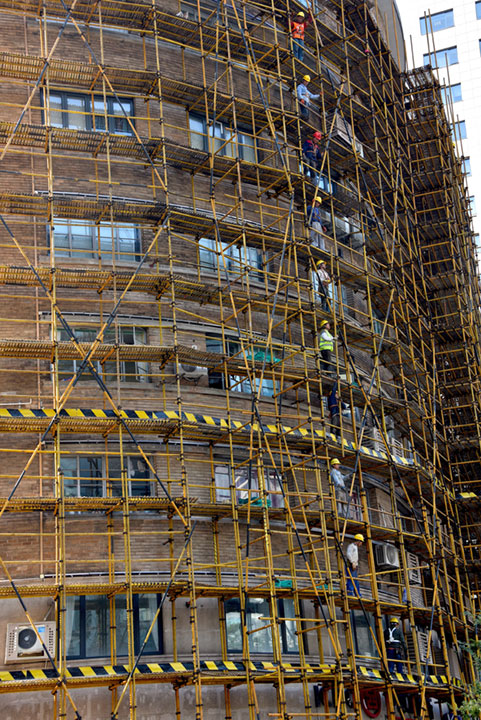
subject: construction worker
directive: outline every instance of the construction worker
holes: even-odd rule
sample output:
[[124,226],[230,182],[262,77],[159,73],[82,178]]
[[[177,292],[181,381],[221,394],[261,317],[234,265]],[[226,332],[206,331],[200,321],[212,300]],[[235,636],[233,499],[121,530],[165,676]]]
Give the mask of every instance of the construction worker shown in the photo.
[[[321,202],[317,197],[310,206],[308,204],[307,211],[307,220],[311,229],[310,230],[310,242],[316,247],[323,250],[325,249],[325,244],[323,234],[325,232],[325,228],[322,223],[321,208]],[[329,285],[330,283],[330,277],[329,279]]]
[[346,488],[345,482],[349,480],[352,476],[350,473],[343,475],[340,469],[340,460],[334,457],[331,461],[330,477],[335,489],[335,491],[337,502],[338,515],[341,517],[347,517],[348,495]]
[[346,587],[348,596],[361,597],[360,587],[358,578],[359,552],[359,548],[364,542],[364,537],[361,533],[354,535],[354,541],[348,545],[346,551],[347,565],[346,569],[347,579]]
[[312,93],[308,90],[307,86],[311,79],[310,75],[304,75],[301,82],[297,86],[297,96],[300,108],[301,117],[308,121],[309,119],[309,109],[311,104],[311,100],[318,99],[321,95]]
[[407,648],[400,623],[399,619],[396,617],[391,617],[389,625],[384,632],[384,638],[388,662],[388,666],[389,672],[403,672],[403,663],[401,662],[407,655]]
[[304,174],[308,177],[312,177],[316,183],[318,177],[317,172],[320,168],[322,160],[321,155],[321,150],[319,146],[319,143],[322,138],[322,134],[318,131],[315,131],[311,137],[306,138],[302,146],[303,159],[307,162],[303,165],[304,169]]
[[327,402],[328,408],[330,415],[331,431],[334,431],[337,439],[341,438],[341,426],[340,415],[341,411],[344,411],[348,410],[348,406],[344,401],[339,402],[338,384],[336,380],[328,397]]
[[331,278],[327,270],[326,261],[321,260],[316,263],[316,273],[318,284],[317,289],[321,302],[321,309],[326,312],[329,310],[328,299],[330,291]]
[[321,364],[321,369],[331,374],[333,370],[333,361],[332,361],[334,346],[334,338],[330,331],[330,322],[327,320],[323,320],[320,325],[321,330],[319,342],[319,348],[322,359]]
[[292,16],[289,23],[292,40],[293,53],[295,58],[302,62],[304,55],[305,33],[307,26],[312,22],[312,18],[309,13],[307,17],[303,11],[299,11],[298,13]]

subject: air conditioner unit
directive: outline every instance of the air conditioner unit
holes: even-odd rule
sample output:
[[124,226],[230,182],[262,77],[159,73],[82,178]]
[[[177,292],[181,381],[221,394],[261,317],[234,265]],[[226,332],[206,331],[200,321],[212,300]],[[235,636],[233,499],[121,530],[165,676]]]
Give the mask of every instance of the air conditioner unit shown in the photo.
[[[206,367],[204,367],[188,364],[190,363],[180,363],[179,365],[181,374],[185,379],[195,381],[199,380],[202,377],[207,375],[208,371]],[[192,347],[193,350],[198,350],[197,345],[193,344]]]
[[335,122],[335,130],[337,131],[337,135],[345,142],[351,146],[354,140],[354,145],[357,153],[362,157],[364,157],[364,150],[363,146],[359,141],[355,139],[351,125],[342,117],[337,114]]
[[394,545],[386,544],[375,545],[375,556],[377,567],[384,569],[397,569],[400,567],[399,554],[397,549]]
[[419,564],[419,560],[417,556],[413,553],[407,552],[406,555],[408,567],[408,574],[410,582],[414,584],[418,585],[422,584],[422,580],[421,571]]
[[[31,625],[27,624],[8,624],[7,628],[5,658],[6,663],[21,661],[36,661],[48,658],[47,654]],[[52,658],[55,656],[55,648],[56,626],[55,622],[35,623],[36,629]]]

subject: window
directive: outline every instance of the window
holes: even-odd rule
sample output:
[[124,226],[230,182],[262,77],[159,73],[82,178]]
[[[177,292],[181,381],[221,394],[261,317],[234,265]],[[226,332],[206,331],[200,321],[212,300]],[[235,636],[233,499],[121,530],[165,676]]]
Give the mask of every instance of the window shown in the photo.
[[[91,596],[68,596],[66,607],[66,643],[68,659],[106,657],[110,655],[110,634],[111,626],[109,598],[103,595],[93,595]],[[138,652],[152,621],[160,601],[160,596],[154,595],[140,594],[133,597],[134,651]],[[115,607],[115,627],[117,656],[128,655],[126,599],[124,595],[116,595],[114,599]],[[161,615],[157,623],[150,635],[144,652],[148,654],[163,654]]]
[[477,0],[475,3],[476,18],[479,19],[481,19],[481,0]]
[[[251,374],[252,384],[248,377],[237,375],[229,375],[229,389],[233,392],[238,392],[251,394],[253,390],[257,394],[260,379]],[[225,376],[224,372],[208,370],[209,387],[226,390]],[[206,336],[206,351],[223,355],[224,351],[222,340],[219,336]],[[238,357],[240,363],[244,362],[240,342],[232,340],[226,340],[226,354],[230,357]],[[265,370],[263,380],[262,378],[261,395],[271,397],[274,395],[274,380],[267,376],[269,371]],[[263,361],[265,355],[268,363],[272,361],[270,352],[264,348],[254,348],[254,360]],[[247,357],[250,358],[249,352]]]
[[374,307],[372,311],[373,317],[373,332],[381,336],[383,331],[385,318],[381,312]]
[[97,225],[78,223],[69,219],[65,220],[55,219],[53,227],[55,254],[60,257],[91,258],[96,258],[100,255],[103,260],[111,261],[113,252],[117,261],[133,261],[138,262],[140,258],[140,232],[138,227],[130,224],[119,226],[114,226],[109,223],[101,223]]
[[[118,326],[117,331],[112,327],[104,332],[103,344],[108,344],[143,345],[147,345],[147,332],[145,328],[141,328],[129,326]],[[150,382],[149,371],[149,363],[134,361],[119,361],[119,380],[125,382]],[[98,373],[108,378],[117,378],[117,363],[115,359],[115,353],[113,353],[113,360],[108,362],[93,361]],[[84,327],[74,327],[73,331],[78,341],[92,343],[95,339],[100,328]],[[79,359],[59,361],[58,366],[59,372],[64,379],[76,373],[81,361],[80,355]],[[58,341],[69,341],[70,337],[66,329],[60,327],[58,334]],[[79,377],[79,381],[93,380],[93,377],[87,367]]]
[[461,83],[458,83],[441,88],[441,92],[442,98],[444,104],[448,104],[452,100],[452,104],[462,101],[462,92]]
[[[105,103],[103,96],[94,96],[86,95],[55,91],[50,93],[49,100],[50,116],[45,118],[46,123],[52,127],[76,129],[90,131],[107,131],[111,133],[125,135],[134,135],[133,130],[126,118],[126,114],[132,123],[134,115],[134,103],[133,99],[123,98],[117,99],[113,97],[107,97]],[[46,107],[46,100],[44,96],[44,104]]]
[[473,195],[469,197],[469,207],[471,215],[475,216],[476,214],[476,207],[475,196]]
[[364,657],[378,657],[378,653],[375,641],[375,629],[373,612],[366,612],[369,622],[366,621],[366,617],[362,611],[351,611],[351,622],[355,644],[355,651],[357,655]]
[[[246,625],[248,631],[265,628],[249,635],[249,649],[251,653],[272,653],[272,629],[264,627],[271,622],[267,618],[271,617],[269,602],[261,598],[247,597],[246,602]],[[281,621],[278,626],[280,634],[282,653],[298,653],[298,643],[296,629],[294,602],[290,599],[278,599],[277,604],[278,617]],[[225,602],[227,646],[228,652],[242,652],[242,627],[240,601],[234,598]]]
[[452,9],[432,14],[426,14],[426,16],[420,17],[420,24],[421,34],[425,35],[431,32],[435,32],[449,28],[454,26],[454,17],[453,10]]
[[199,238],[199,261],[200,267],[212,271],[216,271],[219,266],[221,273],[226,271],[233,275],[238,275],[248,270],[250,278],[262,280],[263,277],[262,270],[268,271],[268,262],[265,262],[265,257],[261,249],[257,248],[232,245],[228,243],[220,242],[207,238]]
[[466,157],[462,159],[462,167],[463,173],[467,176],[471,176],[471,169],[470,158]]
[[201,116],[189,114],[189,123],[190,145],[194,148],[208,152],[210,151],[223,156],[234,157],[238,157],[243,160],[256,163],[256,146],[254,137],[246,131],[234,131],[227,125],[221,122],[216,122],[214,131],[211,123],[208,128],[206,119]]
[[[257,505],[261,505],[261,499],[259,495],[259,488],[258,469],[254,464],[249,471],[248,465],[240,468],[236,468],[234,472],[234,483],[236,491],[236,500],[239,505],[248,503],[250,498],[251,504]],[[264,469],[264,488],[268,494],[267,501],[267,506],[276,508],[284,507],[284,501],[281,489],[278,483],[283,481],[276,471],[269,469]],[[215,465],[215,482],[216,498],[217,502],[231,502],[231,493],[230,489],[231,481],[231,471],[229,467],[225,465]]]
[[466,139],[467,137],[466,125],[465,121],[459,121],[454,123],[454,126],[451,126],[452,135],[455,141],[462,139]]
[[447,65],[452,65],[458,63],[458,57],[457,46],[443,49],[432,53],[423,54],[424,65],[430,65],[433,67],[443,67]]
[[[114,455],[108,456],[81,456],[61,455],[60,468],[64,477],[64,483],[65,495],[69,497],[122,497],[121,464],[120,457]],[[141,457],[135,456],[124,456],[124,466],[127,471],[129,496],[153,496],[153,490],[149,467]]]

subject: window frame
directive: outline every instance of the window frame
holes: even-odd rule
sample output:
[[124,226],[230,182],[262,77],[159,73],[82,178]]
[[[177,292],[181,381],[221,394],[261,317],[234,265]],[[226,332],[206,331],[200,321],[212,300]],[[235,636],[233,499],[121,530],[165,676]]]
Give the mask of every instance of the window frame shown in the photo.
[[[131,137],[135,135],[134,131],[127,121],[124,114],[116,115],[114,111],[114,103],[130,104],[130,111],[126,114],[135,130],[135,101],[133,97],[116,97],[108,94],[105,98],[107,105],[106,109],[108,130],[96,127],[96,117],[105,120],[105,113],[95,113],[95,102],[105,103],[103,95],[93,95],[57,89],[50,89],[49,94],[49,103],[52,96],[60,96],[60,110],[50,110],[50,117],[47,117],[46,91],[42,89],[42,123],[47,126],[47,120],[51,120],[49,127],[82,130],[88,132],[104,132]],[[83,111],[78,113],[81,117],[85,117],[85,128],[74,128],[68,124],[68,102],[70,98],[74,100],[81,100],[84,105]],[[61,112],[62,126],[51,124],[52,112]],[[126,131],[120,131],[115,128],[115,121],[118,116],[126,123]],[[92,100],[94,106],[92,110]]]
[[[235,485],[235,496],[236,504],[240,505],[244,505],[248,503],[250,494],[251,505],[262,505],[255,501],[260,500],[258,470],[257,466],[253,465],[251,477],[251,487],[244,490],[242,486],[238,487],[238,483],[248,481],[248,465],[237,469],[234,481],[232,481],[232,472],[230,467],[227,463],[223,464],[219,462],[214,465],[214,482],[216,502],[223,503],[231,503],[231,486]],[[267,506],[272,508],[281,509],[285,507],[282,491],[279,487],[279,481],[282,482],[282,479],[274,469],[266,467],[264,469],[264,487],[268,495],[267,502]]]
[[[419,18],[421,35],[424,36],[432,32],[437,32],[454,27],[455,26],[454,19],[454,9],[452,8],[447,10],[436,12]],[[437,28],[438,21],[445,17],[449,17],[449,13],[450,15],[451,24],[446,24]]]
[[[454,65],[459,63],[458,50],[457,45],[454,45],[447,48],[444,48],[436,51],[423,54],[423,65],[425,66],[429,65],[432,67],[437,69]],[[450,61],[450,51],[455,51],[455,60]],[[442,59],[442,63],[438,64],[438,59]]]
[[[195,147],[192,143],[192,134],[201,135],[203,148],[197,148],[209,153],[212,146],[214,149],[214,154],[223,157],[230,157],[234,160],[237,156],[241,160],[254,163],[258,163],[258,151],[256,139],[251,128],[238,125],[236,130],[221,121],[216,120],[214,134],[211,133],[212,126],[208,125],[206,117],[198,113],[193,112],[189,112],[188,117],[188,134],[190,147]],[[202,133],[191,130],[191,119],[202,124]],[[216,150],[209,138],[221,141],[221,146],[220,150]],[[253,159],[246,158],[247,152],[244,148],[249,148],[253,154]],[[218,129],[219,135],[215,134]]]
[[[105,595],[80,595],[71,597],[79,599],[79,654],[67,654],[67,660],[77,660],[93,658],[108,657],[111,651],[110,644],[110,631],[111,623],[109,598]],[[107,642],[108,648],[106,654],[87,654],[86,644],[87,638],[86,626],[87,624],[87,617],[86,598],[91,598],[93,597],[102,598],[106,601],[107,625]],[[149,596],[149,593],[133,594],[134,641],[134,648],[135,654],[138,654],[144,638],[140,636],[140,611],[141,609],[139,601],[140,595],[144,595]],[[156,623],[157,627],[153,629],[154,636],[158,646],[158,650],[154,651],[149,651],[146,646],[143,653],[151,656],[164,655],[163,627],[163,613],[160,612]],[[155,594],[157,608],[161,600],[161,594]],[[115,623],[117,629],[117,614],[116,612]],[[121,596],[121,594],[115,596],[115,599]],[[120,655],[117,657],[126,657],[126,655]],[[68,605],[66,611],[66,617],[68,612]]]
[[[242,642],[242,633],[241,612],[240,599],[234,597],[224,601],[225,635],[227,652],[231,654],[243,653]],[[282,620],[286,617],[294,617],[295,613],[294,606],[294,602],[292,598],[277,598],[277,604],[278,628],[280,629],[281,651],[283,655],[299,655],[299,636],[295,636],[297,640],[297,650],[289,650],[287,624],[292,625],[297,630],[297,620]],[[232,647],[229,642],[229,637],[227,616],[230,612],[238,614],[238,624],[240,632],[241,643],[240,647],[236,646]],[[259,636],[261,632],[266,634],[271,640],[266,647],[262,649],[253,649],[249,646],[249,653],[252,655],[272,655],[273,651],[272,642],[272,631],[268,629],[265,631],[260,631],[249,636],[249,645],[251,644],[251,638],[256,639],[256,635]],[[271,612],[268,598],[258,598],[246,596],[246,602],[253,604],[254,601],[263,600],[259,604],[268,606],[267,611],[270,616]],[[307,646],[305,634],[302,634],[302,639],[304,651],[307,652]],[[248,605],[246,611],[246,616],[247,626],[249,629],[249,618],[253,613],[248,611]],[[292,603],[292,612],[286,607],[286,603]],[[268,623],[261,621],[262,627]],[[228,609],[229,605],[234,606],[232,610]],[[302,602],[300,599],[301,609],[301,617],[302,615]]]
[[[95,224],[79,221],[68,218],[54,218],[52,226],[47,225],[47,245],[50,249],[51,241],[51,233],[53,233],[55,257],[62,257],[98,259],[99,255],[102,261],[112,261],[114,254],[116,262],[129,263],[139,263],[141,251],[141,229],[138,225],[125,223],[114,225],[108,222]],[[76,235],[72,228],[82,228],[88,230],[84,235],[90,239],[90,247],[76,247],[72,238]],[[120,235],[123,230],[133,230],[135,235],[133,242],[133,252],[121,251],[121,243],[127,244],[127,239],[122,239]],[[114,234],[114,249],[102,249],[102,239],[101,235],[102,229],[110,229],[110,235]],[[63,234],[67,237],[68,247],[63,247],[55,244],[55,226],[66,229],[65,234],[58,231],[56,235]],[[99,229],[100,231],[100,248],[99,245]]]
[[481,18],[481,0],[477,0],[475,3],[475,9],[476,19],[480,20]]
[[467,134],[466,121],[464,120],[454,121],[454,124],[451,124],[451,130],[454,142],[457,142],[461,140],[467,139]]
[[250,279],[262,281],[264,274],[269,272],[269,261],[268,254],[265,258],[262,249],[254,246],[247,246],[218,241],[212,238],[199,237],[197,245],[199,256],[199,268],[213,272],[218,270],[239,276],[244,274],[246,269]]
[[[117,454],[107,455],[89,455],[69,453],[68,455],[61,455],[60,460],[60,468],[63,475],[64,491],[66,497],[97,497],[101,498],[112,497],[121,497],[121,495],[112,492],[115,486],[119,482],[119,478],[109,476],[107,469],[113,459],[120,459]],[[133,475],[132,466],[133,460],[142,460],[141,456],[130,454],[125,454],[123,460],[127,459],[127,467],[128,487],[129,497],[155,497],[155,485],[149,468],[147,467],[149,474],[149,478],[136,478],[144,481],[146,485],[150,486],[150,492],[148,496],[131,492],[133,487],[136,485]],[[98,466],[98,474],[94,476],[82,475],[81,464],[81,460],[94,461]],[[83,480],[91,483],[96,480],[98,481],[98,486],[101,490],[101,494],[81,494]],[[75,476],[66,476],[65,471],[62,467],[62,461],[75,460],[76,464]],[[77,485],[75,494],[67,493],[66,483],[67,478]]]
[[[226,373],[222,370],[212,370],[208,368],[208,384],[210,388],[215,388],[221,390],[247,394],[251,395],[253,390],[257,395],[259,388],[259,378],[252,374],[253,389],[251,386],[251,380],[247,377],[228,373],[226,378]],[[216,353],[220,355],[224,353],[223,346],[222,337],[214,333],[208,333],[206,336],[206,351]],[[273,397],[276,391],[276,382],[273,377],[268,377],[269,373],[266,371],[262,380],[261,391],[260,393],[261,397]],[[238,356],[242,359],[241,348],[241,343],[237,340],[228,338],[226,342],[227,356],[230,357]],[[259,352],[266,352],[264,348],[259,348]],[[254,346],[254,352],[257,350]]]
[[[355,655],[365,658],[379,658],[379,654],[376,647],[375,642],[370,631],[367,634],[369,645],[371,647],[367,648],[372,652],[364,652],[360,645],[361,629],[367,629],[367,627],[363,611],[351,610],[350,617],[353,637],[354,641]],[[370,612],[367,612],[370,627],[374,631],[374,635],[376,635],[374,618],[374,614]]]
[[[448,98],[451,99],[452,103],[463,102],[462,91],[462,86],[461,82],[457,83],[454,83],[450,85],[446,85],[445,87],[441,87],[441,94],[443,102],[446,106],[448,103]],[[457,90],[459,87],[459,95],[458,97]]]
[[[104,334],[104,343],[113,345],[117,343],[134,346],[139,345],[148,345],[148,327],[142,327],[130,325],[118,325],[116,329],[111,327]],[[150,363],[136,360],[120,360],[119,365],[119,381],[125,383],[151,383],[150,370]],[[100,329],[79,323],[71,328],[80,342],[93,342]],[[82,361],[81,357],[70,360],[58,360],[58,370],[60,376],[75,375]],[[110,366],[117,363],[115,359],[104,363],[94,360],[92,363],[101,377],[106,376],[107,382],[110,378]],[[132,331],[134,339],[142,331],[145,342],[139,342],[127,343],[123,337],[123,332]],[[70,336],[65,328],[59,327],[57,331],[57,338],[59,342],[70,341]],[[94,381],[90,371],[86,370],[79,378],[79,382],[84,381]],[[83,339],[78,335],[83,331],[90,331],[92,337]],[[133,364],[135,368],[135,373],[128,372],[128,364]],[[117,379],[116,370],[114,379]],[[109,334],[111,330],[113,334]]]

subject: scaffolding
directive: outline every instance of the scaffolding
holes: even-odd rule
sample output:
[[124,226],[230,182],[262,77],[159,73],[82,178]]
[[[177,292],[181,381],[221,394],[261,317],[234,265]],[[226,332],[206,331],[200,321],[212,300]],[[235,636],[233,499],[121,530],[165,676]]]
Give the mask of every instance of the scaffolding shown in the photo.
[[[304,720],[374,717],[428,720],[459,706],[475,672],[463,646],[473,633],[481,537],[474,513],[480,495],[480,292],[467,191],[438,82],[429,67],[405,72],[399,25],[369,0],[308,1],[310,17],[301,58],[292,43],[288,20],[307,5],[289,0],[213,1],[46,0],[39,2],[0,0],[0,15],[7,39],[0,54],[0,215],[2,326],[0,341],[0,497],[0,587],[6,631],[5,660],[0,679],[8,719],[18,692],[34,693],[34,718],[195,718]],[[399,619],[406,645],[404,657],[392,659],[386,632],[392,617]],[[297,89],[305,74],[317,99],[307,111],[299,105]],[[316,130],[322,134],[314,165],[302,145]],[[327,321],[333,350],[318,351]]]

